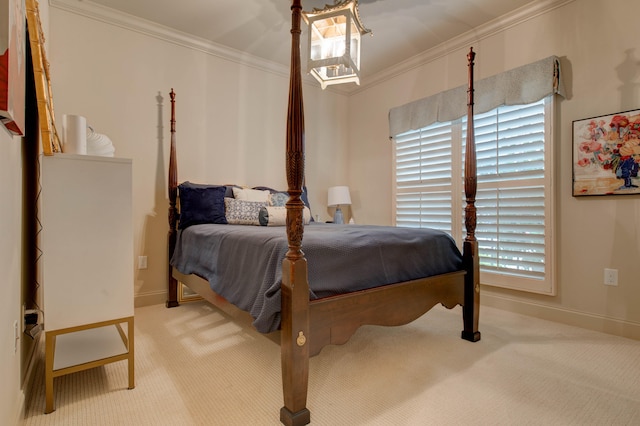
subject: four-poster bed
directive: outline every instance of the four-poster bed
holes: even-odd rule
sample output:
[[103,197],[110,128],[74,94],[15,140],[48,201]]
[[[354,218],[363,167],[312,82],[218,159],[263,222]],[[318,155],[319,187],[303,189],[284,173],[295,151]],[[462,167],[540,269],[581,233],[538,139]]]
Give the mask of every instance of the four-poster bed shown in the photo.
[[[303,215],[304,149],[304,121],[300,56],[300,25],[302,8],[299,0],[294,0],[292,7],[292,48],[286,144],[286,174],[288,183],[286,209],[286,228],[233,225],[224,225],[225,221],[219,218],[218,224],[186,227],[179,225],[179,219],[184,220],[184,202],[178,202],[179,188],[194,188],[178,185],[175,128],[175,93],[171,90],[171,137],[169,181],[169,222],[168,247],[170,263],[168,267],[169,285],[168,307],[178,306],[178,280],[214,304],[226,303],[220,295],[212,290],[213,284],[202,278],[208,274],[184,267],[181,257],[189,242],[188,230],[201,229],[208,233],[215,227],[234,234],[246,233],[250,227],[261,232],[279,232],[286,242],[275,277],[279,299],[276,321],[262,331],[267,332],[278,326],[280,334],[284,404],[280,412],[280,420],[287,425],[302,425],[310,422],[310,413],[306,406],[310,356],[317,354],[325,345],[345,343],[360,326],[366,324],[392,326],[410,323],[439,303],[449,308],[459,305],[463,308],[463,324],[462,339],[478,342],[479,286],[478,245],[475,237],[476,215],[475,203],[476,189],[476,166],[473,127],[473,50],[468,55],[469,64],[468,127],[465,168],[465,191],[466,195],[465,224],[467,231],[462,253],[448,255],[444,261],[447,265],[430,273],[420,272],[409,278],[393,278],[389,281],[360,286],[351,291],[327,289],[324,293],[316,287],[318,274],[314,269],[324,247],[316,239],[316,234],[330,233],[335,228],[340,235],[358,233],[356,239],[362,239],[365,233],[385,232],[393,227],[361,227],[349,225],[314,224],[305,227]],[[323,266],[326,275],[330,270],[358,269],[354,262],[352,268]],[[385,234],[382,239],[410,239],[403,235],[390,237]],[[411,254],[402,254],[399,260],[388,261],[388,265],[398,263]],[[397,250],[395,246],[387,250],[390,257]],[[216,248],[222,237],[214,235]],[[301,250],[305,233],[305,253]],[[256,317],[254,310],[241,306],[245,310],[250,311]],[[256,303],[263,307],[269,301]],[[407,253],[417,252],[413,247]],[[235,254],[243,249],[234,249]]]

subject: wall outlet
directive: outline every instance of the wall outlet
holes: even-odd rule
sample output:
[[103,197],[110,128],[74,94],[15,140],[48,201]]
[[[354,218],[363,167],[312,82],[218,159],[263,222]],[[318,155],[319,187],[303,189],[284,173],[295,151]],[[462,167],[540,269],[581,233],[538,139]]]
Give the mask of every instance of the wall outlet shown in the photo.
[[15,320],[13,324],[14,334],[14,353],[16,353],[18,349],[18,343],[20,339],[20,333],[19,329],[18,320]]
[[139,256],[138,259],[138,269],[147,269],[147,256]]
[[616,269],[606,269],[605,267],[604,272],[604,285],[613,286],[617,286],[618,284],[618,270]]

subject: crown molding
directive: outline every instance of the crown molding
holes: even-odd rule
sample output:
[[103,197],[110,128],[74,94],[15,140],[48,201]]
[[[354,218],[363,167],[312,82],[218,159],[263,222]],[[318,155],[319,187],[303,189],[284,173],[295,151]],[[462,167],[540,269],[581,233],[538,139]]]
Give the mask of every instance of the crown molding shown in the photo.
[[[181,31],[98,4],[88,0],[48,0],[51,7],[135,32],[183,47],[202,52],[209,55],[284,77],[288,79],[290,75],[290,70],[289,66],[261,58]],[[331,86],[325,90],[347,96],[349,88],[340,86]],[[303,73],[303,83],[316,87],[321,87],[312,76]]]
[[115,26],[174,44],[237,63],[266,71],[272,73],[285,76],[289,75],[288,67],[278,63],[270,61],[194,36],[154,22],[150,21],[86,0],[48,0],[51,7]]
[[[51,7],[122,28],[226,60],[288,78],[290,71],[288,66],[264,59],[159,24],[100,5],[89,0],[48,0]],[[499,17],[482,26],[477,27],[393,66],[368,77],[361,78],[361,85],[342,85],[330,86],[327,91],[345,95],[356,94],[406,72],[438,59],[456,50],[465,49],[471,44],[487,38],[521,23],[573,2],[576,0],[536,0],[512,12]],[[309,85],[320,86],[310,75],[303,75],[303,82]]]
[[456,50],[466,50],[472,44],[497,34],[517,25],[573,2],[576,0],[544,0],[540,1],[534,1],[520,8],[499,17],[485,24],[468,31],[461,35],[448,40],[434,47],[373,75],[362,79],[362,85],[349,92],[349,94],[356,94],[411,70],[441,58]]

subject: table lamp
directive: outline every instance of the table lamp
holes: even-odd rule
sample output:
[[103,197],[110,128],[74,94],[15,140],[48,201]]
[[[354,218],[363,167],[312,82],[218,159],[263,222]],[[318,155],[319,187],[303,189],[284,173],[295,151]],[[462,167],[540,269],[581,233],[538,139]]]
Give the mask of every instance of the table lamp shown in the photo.
[[336,186],[328,188],[328,207],[336,207],[333,222],[337,224],[344,224],[344,219],[343,214],[341,210],[341,205],[351,205],[351,200],[348,186]]

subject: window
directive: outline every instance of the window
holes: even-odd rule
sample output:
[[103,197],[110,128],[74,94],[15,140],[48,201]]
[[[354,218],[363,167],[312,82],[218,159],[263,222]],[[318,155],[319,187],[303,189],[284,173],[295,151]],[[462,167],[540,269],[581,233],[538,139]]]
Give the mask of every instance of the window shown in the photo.
[[[554,295],[553,274],[553,189],[551,182],[553,163],[552,123],[554,98],[553,94],[536,102],[514,106],[500,106],[490,111],[474,116],[478,176],[476,237],[479,244],[481,283],[491,285]],[[418,130],[408,131],[395,136],[395,221],[397,226],[437,228],[451,234],[461,245],[465,235],[464,222],[464,148],[466,137],[466,117],[445,123],[434,123]]]

